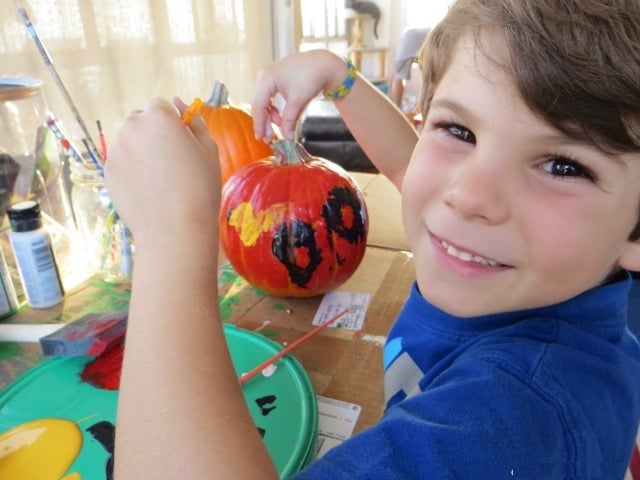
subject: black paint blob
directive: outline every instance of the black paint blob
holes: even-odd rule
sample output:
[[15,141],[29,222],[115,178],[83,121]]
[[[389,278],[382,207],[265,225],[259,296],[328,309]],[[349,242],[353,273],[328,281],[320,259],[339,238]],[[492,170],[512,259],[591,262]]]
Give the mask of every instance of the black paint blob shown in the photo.
[[101,421],[91,426],[86,429],[105,449],[110,454],[106,466],[106,480],[113,480],[114,460],[115,436],[115,426],[113,423],[106,421]]
[[[326,222],[329,231],[334,232],[340,237],[345,239],[352,244],[364,241],[365,237],[365,232],[363,220],[361,216],[362,205],[358,197],[353,190],[345,187],[335,187],[330,191],[326,202],[322,210],[322,215]],[[351,209],[353,219],[352,224],[349,228],[345,224],[342,212],[345,207]]]
[[[290,280],[301,288],[305,287],[312,277],[314,272],[323,259],[320,250],[316,244],[315,233],[310,224],[300,220],[294,220],[289,227],[284,221],[279,225],[277,230],[273,237],[271,246],[272,252],[281,263],[287,268]],[[304,266],[297,265],[295,251],[298,248],[307,248],[308,263]]]
[[275,395],[266,395],[255,400],[255,402],[260,409],[262,416],[266,416],[273,411],[276,407],[275,402],[277,398]]

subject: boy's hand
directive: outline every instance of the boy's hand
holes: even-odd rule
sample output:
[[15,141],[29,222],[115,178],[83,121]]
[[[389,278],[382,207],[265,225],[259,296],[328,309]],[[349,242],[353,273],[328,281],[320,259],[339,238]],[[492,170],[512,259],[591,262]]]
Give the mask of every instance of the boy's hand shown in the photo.
[[[252,112],[254,120],[255,135],[257,139],[272,140],[274,136],[270,123],[278,125],[286,138],[295,138],[296,125],[301,114],[308,103],[321,91],[328,91],[341,84],[346,76],[348,70],[344,61],[335,55],[325,50],[314,50],[307,52],[295,54],[282,59],[262,69],[259,73],[252,101]],[[280,94],[286,103],[281,113],[272,103],[272,99],[276,94]]]
[[132,112],[122,123],[118,137],[110,149],[110,157],[105,166],[105,179],[108,191],[118,212],[132,231],[137,244],[177,239],[203,230],[204,226],[217,223],[220,200],[220,171],[216,147],[202,118],[196,117],[188,127],[181,120],[180,114],[187,108],[180,100],[175,100],[175,105],[163,99],[154,99],[141,111]]

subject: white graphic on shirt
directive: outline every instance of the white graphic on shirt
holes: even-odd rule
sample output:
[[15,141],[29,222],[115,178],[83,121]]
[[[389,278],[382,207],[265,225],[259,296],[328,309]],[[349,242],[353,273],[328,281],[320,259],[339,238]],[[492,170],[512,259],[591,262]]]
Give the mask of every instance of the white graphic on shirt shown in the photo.
[[385,371],[384,382],[385,404],[400,392],[404,394],[403,398],[409,398],[414,396],[421,392],[418,382],[424,377],[424,374],[408,353],[403,352],[393,360]]

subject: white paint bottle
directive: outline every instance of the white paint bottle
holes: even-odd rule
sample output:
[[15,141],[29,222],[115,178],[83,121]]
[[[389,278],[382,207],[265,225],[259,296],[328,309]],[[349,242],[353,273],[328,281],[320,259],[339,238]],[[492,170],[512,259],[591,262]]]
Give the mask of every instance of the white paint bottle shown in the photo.
[[49,233],[43,225],[39,204],[31,199],[13,204],[7,211],[11,230],[9,237],[25,294],[29,305],[34,308],[48,308],[61,302],[64,296],[64,292]]

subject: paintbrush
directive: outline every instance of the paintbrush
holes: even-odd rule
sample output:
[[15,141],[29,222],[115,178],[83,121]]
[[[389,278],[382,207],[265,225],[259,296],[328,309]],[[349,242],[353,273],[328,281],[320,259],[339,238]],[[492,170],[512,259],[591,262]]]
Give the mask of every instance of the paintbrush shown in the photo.
[[195,98],[194,100],[183,113],[181,118],[183,123],[188,126],[193,120],[200,112],[204,104],[200,98]]
[[82,163],[84,161],[83,157],[79,151],[70,141],[62,130],[57,120],[51,116],[49,116],[46,121],[47,124],[52,131],[63,147],[69,154],[72,157],[78,162]]
[[101,152],[100,152],[104,162],[108,161],[107,160],[107,144],[105,135],[103,131],[101,122],[102,121],[98,120],[96,122],[98,130]]
[[336,315],[314,329],[310,331],[299,339],[285,347],[285,348],[250,370],[250,371],[242,374],[238,379],[241,385],[242,385],[254,377],[273,364],[282,357],[301,345],[325,328],[349,312],[349,309],[345,309]]
[[19,7],[17,11],[24,23],[30,35],[34,40],[39,51],[62,94],[73,114],[84,135],[90,144],[92,149],[97,152],[98,150],[85,124],[69,93],[55,67],[52,59],[40,37],[28,16],[26,11],[23,7]]
[[38,342],[41,337],[51,334],[59,330],[65,326],[65,324],[57,324],[53,323],[47,324],[20,324],[0,323],[0,342],[14,342],[33,343]]

